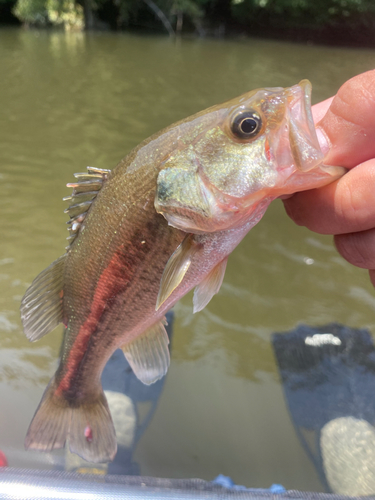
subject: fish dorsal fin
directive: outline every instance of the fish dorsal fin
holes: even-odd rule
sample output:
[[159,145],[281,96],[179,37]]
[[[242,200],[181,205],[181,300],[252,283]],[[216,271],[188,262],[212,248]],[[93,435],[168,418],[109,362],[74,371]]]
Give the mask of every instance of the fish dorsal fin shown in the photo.
[[100,190],[111,171],[106,169],[101,169],[93,167],[87,167],[88,173],[78,173],[74,174],[77,181],[73,183],[68,183],[66,187],[73,188],[72,196],[63,197],[63,201],[69,201],[71,205],[63,212],[69,214],[70,219],[67,223],[70,234],[68,238],[70,244],[66,247],[67,251],[76,237],[89,208]]
[[122,346],[122,350],[134,373],[140,381],[147,385],[154,383],[165,375],[168,369],[170,361],[170,356],[168,347],[169,339],[165,327],[167,324],[165,317],[163,320],[159,321],[150,327],[144,334],[128,344]]
[[199,250],[200,246],[194,242],[194,234],[188,234],[169,259],[163,272],[160,285],[156,306],[157,311],[163,303],[164,303],[181,282],[189,268],[194,254]]
[[23,297],[21,304],[21,317],[26,337],[31,341],[37,340],[54,329],[63,320],[63,274],[66,254],[55,261],[35,278]]
[[227,257],[217,264],[203,280],[199,285],[197,285],[194,291],[193,302],[193,312],[195,313],[201,311],[210,301],[215,294],[218,293],[222,284],[225,273],[228,257]]

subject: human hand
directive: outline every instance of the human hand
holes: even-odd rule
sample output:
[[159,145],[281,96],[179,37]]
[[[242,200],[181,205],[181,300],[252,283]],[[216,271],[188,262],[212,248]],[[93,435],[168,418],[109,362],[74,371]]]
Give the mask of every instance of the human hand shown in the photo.
[[284,201],[287,213],[298,225],[302,225],[320,234],[332,234],[338,252],[351,264],[369,270],[371,282],[375,287],[375,70],[359,75],[347,81],[339,90],[336,96],[313,107],[313,114],[323,152],[329,151],[324,161],[325,164],[345,167],[350,171],[333,183],[318,189],[297,193]]

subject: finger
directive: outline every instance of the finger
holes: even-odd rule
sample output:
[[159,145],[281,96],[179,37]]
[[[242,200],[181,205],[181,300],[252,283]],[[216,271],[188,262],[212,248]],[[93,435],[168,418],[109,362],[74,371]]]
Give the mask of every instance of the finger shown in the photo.
[[359,165],[335,182],[319,189],[297,193],[290,198],[283,201],[288,214],[298,225],[302,225],[320,234],[340,234],[365,231],[374,227],[375,215],[374,193],[375,179],[375,158]]
[[327,112],[317,126],[324,132],[332,148],[325,159],[325,163],[351,168],[375,156],[375,69],[357,76],[346,82],[339,90]]
[[371,282],[375,288],[375,270],[371,269],[373,270],[369,270],[369,274]]
[[327,112],[334,98],[335,97],[331,97],[331,98],[325,100],[313,106],[312,107],[312,112],[313,118],[315,123],[317,123],[322,120],[322,119]]
[[341,256],[350,263],[358,267],[366,269],[375,269],[375,229],[371,229],[369,230],[356,233],[337,235],[334,238],[336,247]]

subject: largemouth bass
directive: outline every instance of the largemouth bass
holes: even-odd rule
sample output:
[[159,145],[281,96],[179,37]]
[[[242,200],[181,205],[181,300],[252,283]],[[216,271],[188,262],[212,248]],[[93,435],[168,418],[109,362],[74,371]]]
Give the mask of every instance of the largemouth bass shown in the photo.
[[221,286],[228,256],[248,232],[262,217],[271,201],[279,196],[324,185],[333,181],[345,172],[343,168],[324,165],[312,118],[310,101],[311,85],[306,80],[290,88],[268,88],[255,90],[223,104],[208,109],[173,125],[147,139],[131,152],[111,171],[88,167],[88,172],[76,175],[69,207],[71,240],[66,252],[35,279],[23,298],[21,312],[25,333],[31,341],[37,340],[63,322],[65,332],[59,368],[47,387],[27,433],[25,447],[46,451],[63,447],[68,437],[71,451],[92,462],[105,462],[113,459],[116,452],[116,436],[108,407],[100,382],[102,370],[114,350],[121,347],[135,374],[144,384],[151,384],[166,374],[169,363],[168,339],[165,329],[165,313],[184,295],[194,287],[194,312],[202,310]]

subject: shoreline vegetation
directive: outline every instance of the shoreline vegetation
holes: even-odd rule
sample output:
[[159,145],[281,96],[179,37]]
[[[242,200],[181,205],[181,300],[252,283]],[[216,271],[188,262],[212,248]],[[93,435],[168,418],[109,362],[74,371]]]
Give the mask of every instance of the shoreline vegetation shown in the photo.
[[237,36],[245,38],[251,36],[300,42],[353,47],[375,47],[375,0],[0,0],[0,25],[22,25],[28,28],[58,28],[72,31],[93,30],[122,30],[161,33],[171,36],[191,35],[216,37]]

